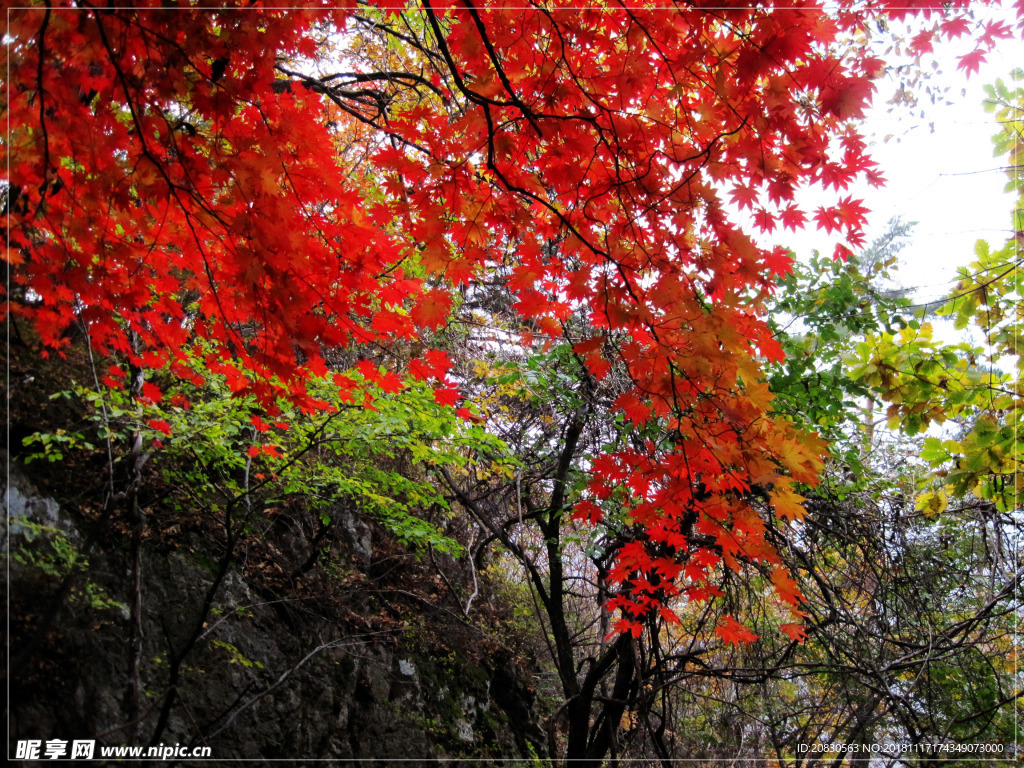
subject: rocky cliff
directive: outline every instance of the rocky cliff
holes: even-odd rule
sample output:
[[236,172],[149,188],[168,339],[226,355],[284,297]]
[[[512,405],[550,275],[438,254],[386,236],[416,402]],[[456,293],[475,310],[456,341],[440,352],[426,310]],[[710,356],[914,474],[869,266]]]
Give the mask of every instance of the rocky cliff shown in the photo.
[[148,488],[150,506],[141,506],[139,528],[113,505],[91,503],[75,482],[42,471],[39,491],[17,461],[10,461],[6,498],[10,515],[3,534],[10,553],[10,750],[19,739],[95,739],[99,745],[207,745],[214,759],[404,758],[409,759],[474,758],[484,765],[506,758],[543,757],[545,750],[530,669],[523,652],[493,629],[502,608],[483,593],[470,621],[452,596],[464,587],[456,561],[408,551],[354,510],[339,506],[327,522],[288,508],[273,510],[227,544],[214,521],[161,515],[157,487]]

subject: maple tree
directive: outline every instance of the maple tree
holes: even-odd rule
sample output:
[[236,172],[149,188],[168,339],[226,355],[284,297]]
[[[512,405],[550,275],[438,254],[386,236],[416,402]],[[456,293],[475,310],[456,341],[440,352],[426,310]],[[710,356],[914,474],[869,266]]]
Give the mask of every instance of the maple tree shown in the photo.
[[[915,512],[912,493],[919,445],[866,427],[863,399],[870,390],[844,372],[842,360],[866,333],[912,323],[907,301],[881,285],[909,228],[898,223],[867,252],[840,263],[821,256],[787,274],[770,306],[780,326],[799,316],[799,330],[775,330],[788,359],[766,370],[775,408],[828,431],[832,459],[817,488],[804,490],[806,515],[795,531],[778,524],[766,526],[766,537],[777,545],[787,571],[751,568],[727,572],[715,550],[695,553],[682,569],[718,571],[714,587],[687,589],[688,602],[677,606],[676,621],[658,617],[637,645],[606,637],[614,622],[597,608],[608,599],[612,552],[639,534],[623,510],[605,509],[599,520],[566,524],[549,505],[550,487],[558,483],[570,497],[587,487],[587,468],[608,451],[657,436],[657,427],[608,418],[607,407],[626,380],[616,365],[596,387],[566,342],[527,354],[499,353],[482,342],[461,352],[476,363],[472,397],[519,460],[514,477],[497,476],[478,466],[450,472],[462,503],[488,535],[473,548],[478,559],[496,539],[506,553],[491,569],[525,575],[535,595],[523,605],[550,646],[533,652],[550,660],[561,681],[565,704],[549,722],[552,755],[563,736],[566,754],[594,757],[604,747],[612,757],[763,758],[767,753],[790,761],[798,744],[877,740],[882,732],[915,743],[944,741],[960,729],[993,734],[1005,727],[1012,687],[1005,641],[1017,573],[1005,545],[1017,536],[1013,519],[970,497],[961,498],[941,520]],[[769,597],[777,587],[801,592],[802,625],[789,619]],[[941,682],[943,673],[977,680],[977,690],[958,700]],[[631,491],[620,487],[613,500],[628,509]],[[651,579],[638,577],[634,586],[656,593]],[[906,697],[883,696],[896,685]]]
[[[782,631],[798,638],[802,597],[765,530],[803,516],[801,489],[816,483],[825,443],[774,409],[762,365],[784,355],[763,315],[777,278],[791,269],[786,251],[759,247],[757,235],[812,224],[836,236],[836,257],[862,247],[866,208],[846,190],[856,181],[882,182],[856,126],[885,66],[858,37],[873,16],[921,12],[935,27],[913,41],[918,50],[975,28],[941,3],[923,2],[840,2],[827,13],[815,2],[760,8],[738,3],[631,6],[603,5],[434,3],[399,10],[382,3],[281,9],[259,2],[220,10],[144,2],[126,8],[52,4],[11,11],[6,193],[10,315],[30,321],[49,350],[62,351],[80,334],[93,353],[129,369],[109,380],[140,401],[161,397],[149,378],[159,369],[201,387],[196,358],[239,398],[252,398],[276,417],[282,396],[302,411],[328,411],[430,381],[435,403],[474,420],[449,354],[434,340],[447,323],[464,323],[480,284],[494,278],[521,324],[518,345],[540,353],[562,340],[591,390],[610,382],[602,407],[621,415],[632,437],[587,457],[588,480],[572,494],[556,473],[544,504],[550,527],[569,517],[594,524],[613,514],[628,522],[628,533],[608,551],[617,648],[624,659],[631,639],[677,618],[671,603],[714,596],[719,563],[732,572],[750,564],[765,571],[789,617]],[[981,21],[978,48],[960,62],[968,71],[1012,26]],[[724,643],[749,642],[755,633],[728,615],[717,630]],[[583,422],[567,429],[562,455],[572,460]],[[313,384],[328,376],[338,390],[336,398],[319,397]],[[147,426],[166,436],[173,424],[156,417]],[[802,202],[806,189],[819,190],[813,211]],[[346,376],[356,354],[375,357]],[[576,753],[586,753],[585,734],[571,737]]]

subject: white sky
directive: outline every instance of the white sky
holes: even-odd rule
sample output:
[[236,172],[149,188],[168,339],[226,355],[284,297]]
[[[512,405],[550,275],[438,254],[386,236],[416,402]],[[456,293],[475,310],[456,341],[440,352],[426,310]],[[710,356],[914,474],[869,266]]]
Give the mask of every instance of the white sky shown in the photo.
[[[974,259],[974,243],[981,238],[1000,246],[1009,234],[1013,196],[1002,191],[1008,177],[999,169],[1007,160],[994,158],[991,138],[997,128],[994,116],[983,109],[983,86],[1000,77],[1009,83],[1009,72],[1016,67],[1024,67],[1024,40],[1006,41],[970,79],[956,69],[955,55],[940,56],[940,72],[933,81],[950,86],[948,94],[953,106],[932,106],[920,90],[921,106],[912,110],[904,106],[890,113],[887,101],[895,86],[881,79],[875,105],[862,129],[866,137],[874,140],[871,150],[888,182],[881,190],[865,186],[856,190],[869,209],[868,242],[884,232],[889,219],[899,214],[906,220],[919,222],[907,247],[900,253],[901,268],[894,278],[905,287],[921,287],[913,296],[916,301],[935,299],[949,292],[958,266],[967,264]],[[788,231],[775,239],[795,250],[800,258],[807,258],[814,247],[830,255],[833,240],[810,231],[794,238]],[[955,53],[963,53],[969,40],[954,47]],[[992,15],[1013,19],[1005,10]],[[926,112],[925,118],[917,117],[922,107]]]

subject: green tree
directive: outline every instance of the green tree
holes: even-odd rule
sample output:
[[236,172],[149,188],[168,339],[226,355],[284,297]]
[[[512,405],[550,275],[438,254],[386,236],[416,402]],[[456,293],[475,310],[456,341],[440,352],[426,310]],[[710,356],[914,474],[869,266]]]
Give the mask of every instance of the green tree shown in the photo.
[[1020,178],[1021,139],[1024,128],[1024,87],[1017,85],[1024,77],[1022,70],[1013,70],[1010,87],[1001,80],[987,87],[986,109],[996,115],[1000,128],[994,139],[996,157],[1007,159],[1007,191],[1017,195],[1011,222],[1011,235],[998,249],[983,241],[977,241],[974,261],[958,270],[959,281],[937,310],[938,316],[951,319],[957,331],[969,333],[974,340],[949,343],[936,339],[932,323],[913,320],[897,334],[889,332],[870,334],[850,358],[853,377],[874,388],[890,404],[887,413],[891,427],[904,429],[909,435],[921,434],[932,424],[953,423],[942,435],[925,438],[922,454],[934,470],[925,480],[917,506],[931,515],[943,512],[951,497],[970,494],[993,503],[1003,512],[1021,507],[1024,476],[1017,446],[1024,437],[1020,415],[1024,404],[1023,363],[1019,353],[1024,331],[1021,314],[1022,286],[1020,251],[1024,229],[1024,187]]

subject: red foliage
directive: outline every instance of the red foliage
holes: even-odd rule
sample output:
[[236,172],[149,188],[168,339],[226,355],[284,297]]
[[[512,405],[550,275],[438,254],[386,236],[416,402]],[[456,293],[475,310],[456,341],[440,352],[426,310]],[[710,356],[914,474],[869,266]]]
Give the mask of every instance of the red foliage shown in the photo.
[[[710,546],[728,562],[778,562],[755,514],[740,500],[744,491],[789,477],[813,483],[821,445],[783,420],[766,418],[771,395],[759,380],[758,356],[777,359],[781,354],[759,312],[776,276],[788,270],[788,256],[759,248],[729,208],[756,208],[759,228],[801,227],[809,215],[792,200],[800,187],[845,189],[857,179],[879,180],[853,125],[870,98],[882,62],[840,43],[877,13],[931,12],[949,4],[841,1],[833,14],[808,1],[765,10],[742,3],[715,3],[713,8],[547,3],[544,11],[523,10],[521,1],[423,4],[423,21],[447,71],[424,80],[418,99],[383,118],[369,106],[280,62],[316,53],[317,24],[357,34],[353,1],[279,10],[266,1],[220,11],[141,0],[130,8],[40,7],[10,10],[8,263],[12,268],[11,311],[30,320],[50,348],[63,349],[70,325],[86,326],[94,349],[145,368],[163,366],[201,385],[184,361],[199,338],[208,370],[225,375],[232,390],[268,401],[282,393],[307,410],[325,407],[303,388],[308,376],[325,373],[327,351],[364,344],[386,349],[447,323],[454,289],[516,254],[506,285],[539,333],[558,334],[574,309],[586,306],[598,334],[574,347],[597,378],[619,364],[635,385],[615,403],[634,426],[659,418],[671,436],[670,447],[604,457],[574,515],[595,522],[612,483],[625,478],[638,498],[630,514],[648,533],[620,549],[613,579],[634,585],[628,607],[635,616],[651,614],[676,588],[677,573],[647,551],[668,547],[682,563],[692,599],[712,596]],[[865,211],[857,200],[824,196],[815,222],[841,239],[836,252],[861,245]],[[455,407],[463,398],[446,377],[452,363],[443,352],[428,351],[407,365],[409,376],[437,381],[436,402]],[[966,18],[952,15],[912,41],[917,51],[972,29]],[[369,192],[337,147],[339,129],[365,148]],[[358,366],[368,386],[397,392],[402,379],[369,363]],[[338,373],[334,378],[344,402],[370,402],[360,383]],[[718,632],[727,642],[748,641],[753,635],[731,619]],[[1010,30],[990,23],[982,32],[988,46]],[[961,69],[976,70],[980,53],[961,58]],[[638,635],[640,623],[624,619],[617,628]],[[783,581],[783,598],[794,603],[796,592]],[[714,543],[689,544],[694,531]],[[605,339],[628,338],[611,352]]]
[[758,636],[737,621],[731,616],[724,616],[715,632],[725,643],[730,643],[736,645],[742,642],[744,643],[751,642],[758,639]]

